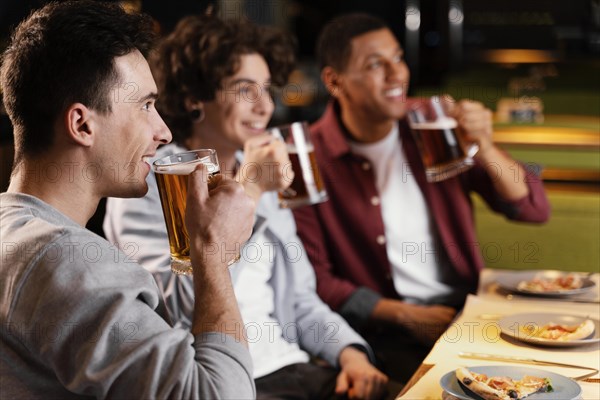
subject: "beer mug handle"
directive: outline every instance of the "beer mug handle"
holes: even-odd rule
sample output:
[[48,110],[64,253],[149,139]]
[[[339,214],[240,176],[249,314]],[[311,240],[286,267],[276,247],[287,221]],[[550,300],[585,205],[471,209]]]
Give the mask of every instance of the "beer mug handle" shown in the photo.
[[280,129],[277,127],[273,128],[272,128],[269,130],[272,135],[277,139],[283,141],[285,141],[282,134],[281,133]]
[[478,144],[474,143],[473,142],[467,149],[466,154],[467,158],[472,160],[479,150],[479,148]]

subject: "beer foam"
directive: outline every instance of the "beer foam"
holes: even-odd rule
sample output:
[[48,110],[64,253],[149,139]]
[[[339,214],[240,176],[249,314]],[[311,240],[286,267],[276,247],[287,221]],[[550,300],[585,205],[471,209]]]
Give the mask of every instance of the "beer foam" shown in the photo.
[[[286,143],[286,147],[289,154],[298,154],[298,151],[296,146],[292,144]],[[307,144],[306,146],[305,144],[306,152],[308,152],[309,153],[314,151],[314,147],[313,144]]]
[[[154,173],[177,175],[188,175],[192,173],[196,168],[198,164],[198,160],[194,160],[192,161],[183,163],[168,165],[154,165]],[[210,175],[211,174],[219,173],[220,169],[217,164],[207,162],[203,162],[207,169]]]
[[457,127],[457,123],[455,119],[449,118],[441,119],[437,121],[433,122],[412,122],[410,125],[411,128],[417,130],[433,130],[454,129]]

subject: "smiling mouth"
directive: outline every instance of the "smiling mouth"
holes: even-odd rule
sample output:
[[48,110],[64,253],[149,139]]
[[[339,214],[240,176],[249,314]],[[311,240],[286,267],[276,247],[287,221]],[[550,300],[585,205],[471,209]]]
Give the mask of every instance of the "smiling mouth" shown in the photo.
[[256,130],[264,131],[266,127],[267,126],[263,123],[257,122],[251,122],[247,123],[243,123],[243,125],[251,129]]
[[388,90],[385,91],[384,94],[387,97],[401,97],[403,94],[404,93],[403,88],[399,87],[397,88],[395,88]]

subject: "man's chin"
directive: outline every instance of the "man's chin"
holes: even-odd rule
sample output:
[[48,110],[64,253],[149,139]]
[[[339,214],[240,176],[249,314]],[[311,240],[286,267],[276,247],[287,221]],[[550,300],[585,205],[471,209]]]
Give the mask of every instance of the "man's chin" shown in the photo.
[[148,192],[148,187],[145,181],[143,182],[145,183],[138,188],[135,189],[137,189],[132,197],[139,198],[144,197]]
[[144,184],[132,185],[126,188],[109,197],[126,198],[140,198],[146,195],[148,191],[148,186],[144,180]]
[[389,117],[395,119],[393,120],[398,120],[402,119],[406,116],[407,112],[407,108],[405,104],[401,104],[388,110],[388,115]]

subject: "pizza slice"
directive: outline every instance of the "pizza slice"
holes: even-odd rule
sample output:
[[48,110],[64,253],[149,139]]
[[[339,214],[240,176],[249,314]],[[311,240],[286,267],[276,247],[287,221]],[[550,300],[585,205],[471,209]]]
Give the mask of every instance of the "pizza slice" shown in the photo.
[[518,290],[538,293],[557,292],[561,292],[579,289],[583,286],[584,281],[579,274],[569,273],[570,274],[563,275],[553,278],[535,278],[528,281],[521,281],[517,286]]
[[552,392],[553,389],[549,380],[550,379],[530,376],[525,376],[519,380],[514,380],[509,377],[488,377],[487,375],[468,370],[467,368],[461,367],[456,370],[456,376],[460,383],[471,391],[485,400],[519,400],[535,393]]
[[552,322],[543,326],[539,326],[535,324],[527,324],[520,329],[530,338],[536,338],[559,341],[569,341],[585,339],[593,334],[595,330],[595,325],[593,321],[589,319],[587,319],[580,324],[574,325],[568,325],[552,323]]

